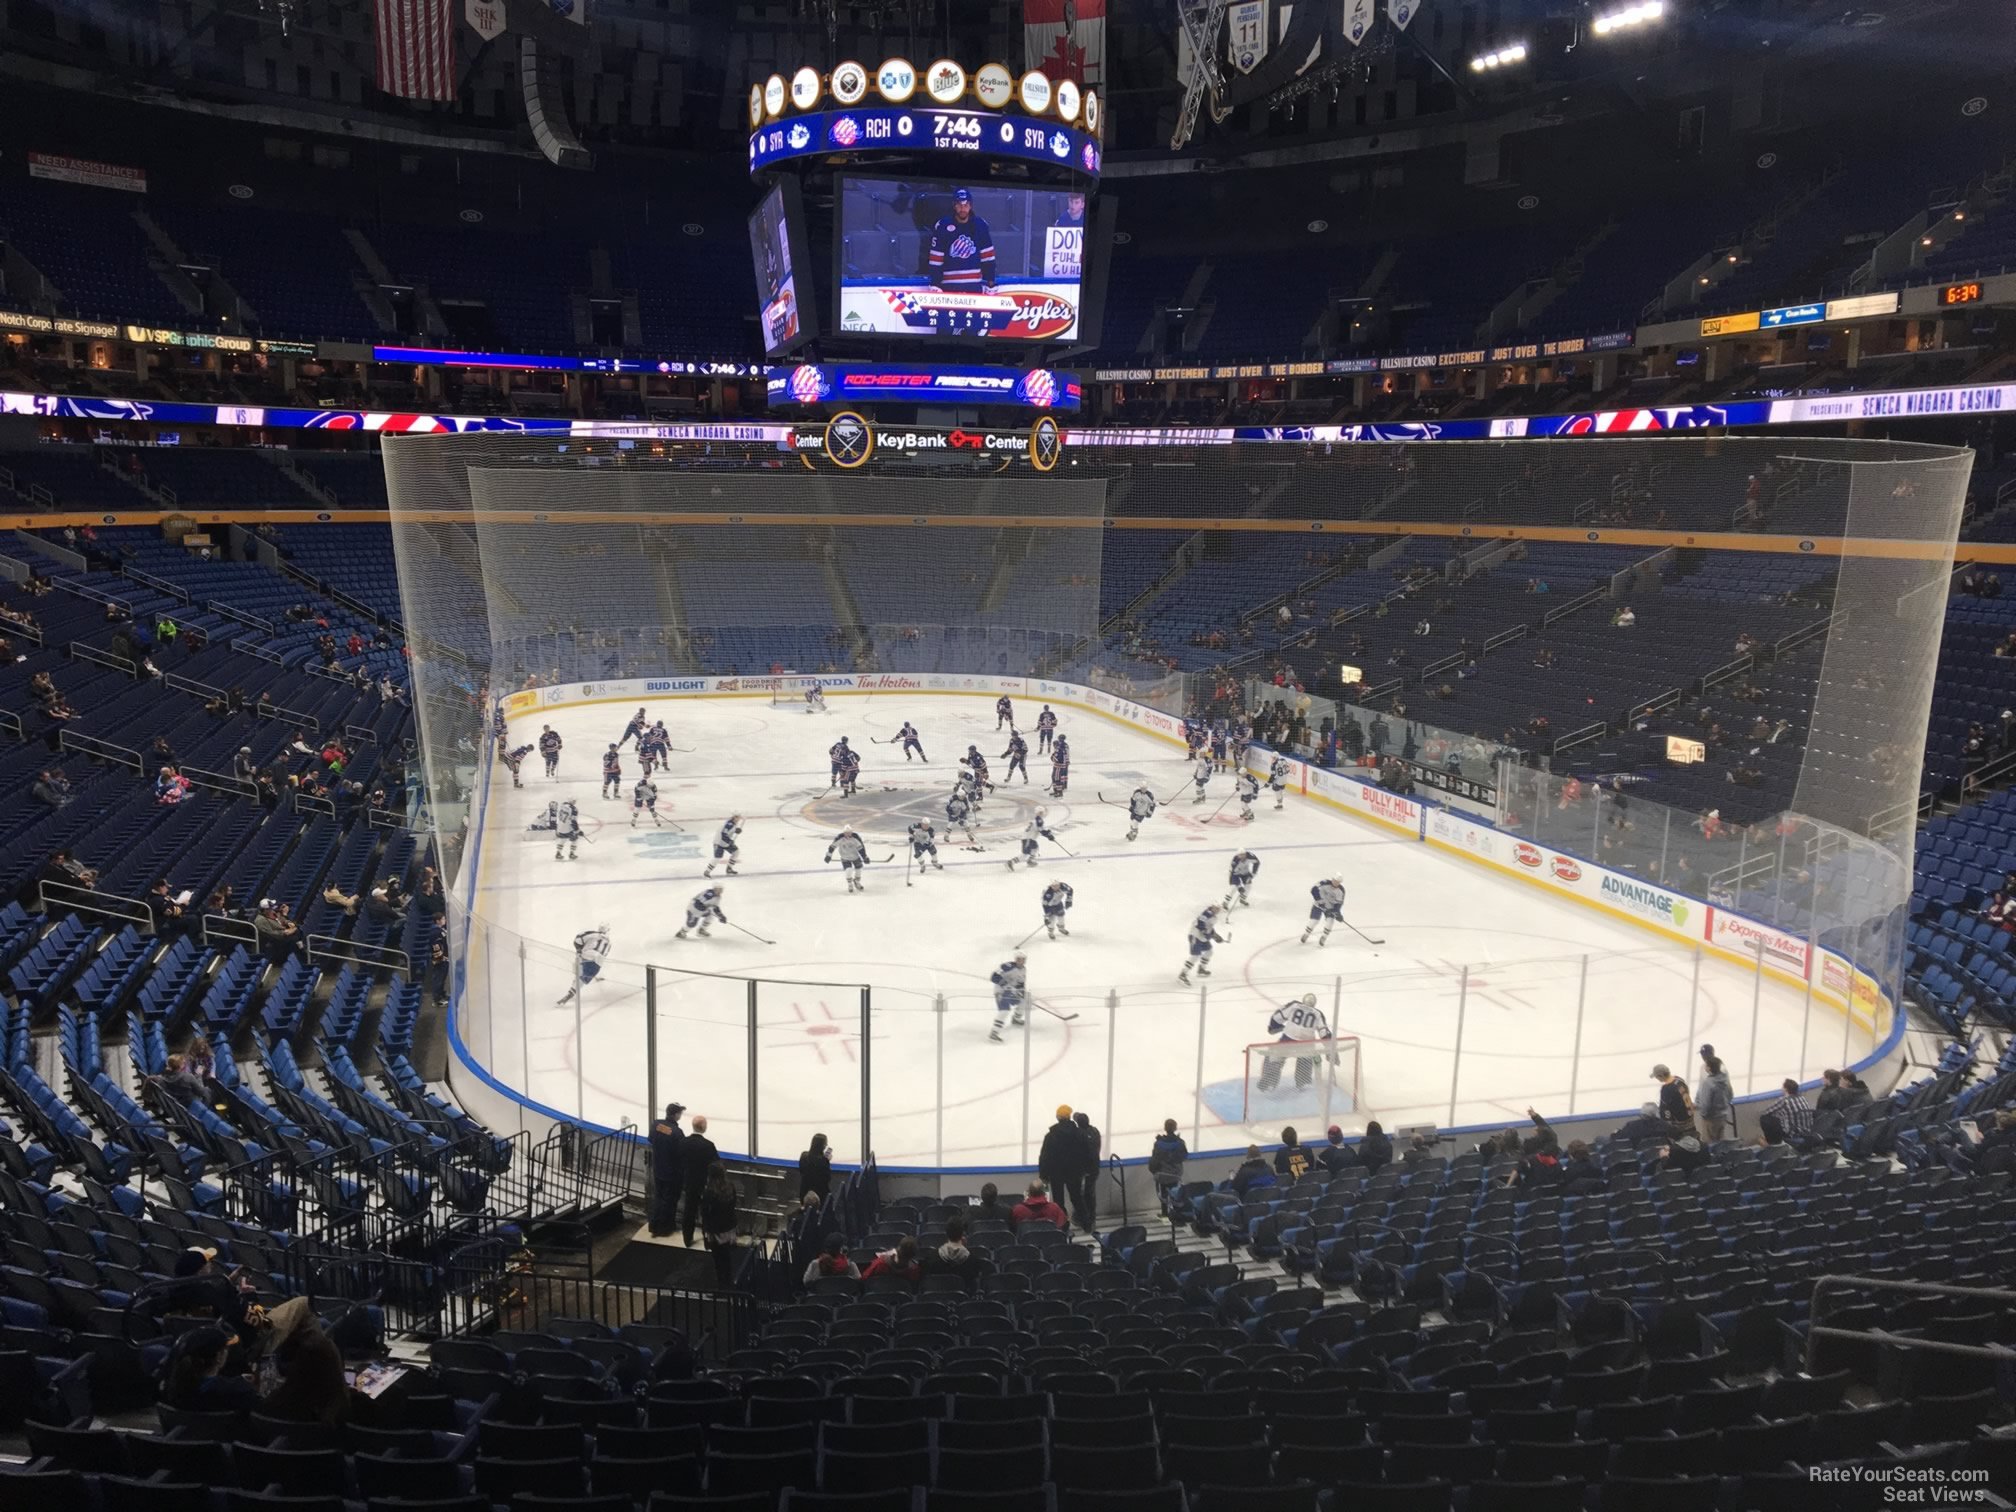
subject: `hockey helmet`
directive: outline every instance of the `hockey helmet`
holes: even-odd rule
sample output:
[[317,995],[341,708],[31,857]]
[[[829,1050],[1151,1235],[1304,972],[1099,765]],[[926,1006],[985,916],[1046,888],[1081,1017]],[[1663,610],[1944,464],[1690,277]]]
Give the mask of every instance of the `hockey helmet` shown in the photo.
[[1313,1008],[1317,1002],[1316,994],[1312,992],[1305,992],[1302,996],[1300,1000],[1304,1006]]

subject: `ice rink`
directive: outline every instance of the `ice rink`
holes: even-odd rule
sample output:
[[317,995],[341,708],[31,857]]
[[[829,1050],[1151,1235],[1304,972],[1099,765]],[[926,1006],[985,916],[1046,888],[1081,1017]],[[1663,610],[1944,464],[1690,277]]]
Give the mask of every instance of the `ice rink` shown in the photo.
[[[1846,1033],[1840,1012],[1716,955],[1691,950],[1296,795],[1242,825],[1228,775],[1213,779],[1205,805],[1191,805],[1188,763],[1158,738],[1077,707],[1057,706],[1074,758],[1066,799],[1047,798],[1048,760],[1033,752],[1038,701],[1016,699],[1016,717],[1032,746],[1030,782],[1006,782],[992,696],[835,693],[823,715],[753,697],[662,698],[649,705],[683,753],[658,778],[664,830],[629,825],[636,747],[624,747],[622,799],[599,797],[602,751],[623,731],[636,700],[531,710],[510,721],[514,747],[550,723],[567,742],[555,781],[528,755],[519,790],[496,763],[484,802],[462,1035],[470,1054],[496,1079],[545,1105],[603,1123],[646,1122],[646,962],[656,973],[658,1088],[708,1119],[722,1150],[788,1159],[825,1131],[842,1161],[858,1159],[863,1095],[871,1100],[876,1155],[885,1165],[1022,1163],[1062,1102],[1088,1111],[1105,1132],[1106,1152],[1139,1157],[1164,1118],[1175,1118],[1194,1151],[1222,1149],[1332,1122],[1475,1124],[1520,1120],[1529,1104],[1551,1113],[1631,1108],[1651,1094],[1654,1061],[1693,1077],[1696,1043],[1715,1042],[1742,1093],[1772,1085],[1791,1068],[1835,1063]],[[1358,1045],[1358,1097],[1349,1076],[1249,1102],[1245,1056],[1276,1004],[1308,991]],[[1068,939],[1028,941],[1030,993],[1045,1009],[993,1044],[990,974],[1040,922],[1039,893],[1059,877],[1076,889]],[[1188,924],[1227,891],[1227,860],[1243,845],[1263,858],[1257,884],[1200,986],[1179,985]],[[724,896],[728,919],[776,944],[719,925],[708,939],[675,940],[721,819],[744,815],[741,863]],[[969,742],[987,756],[995,783],[972,850],[945,831],[943,802]],[[1322,947],[1299,944],[1313,882],[1336,874],[1347,884],[1349,929]],[[570,985],[573,935],[598,923],[612,930],[615,962],[574,1007],[557,1003]],[[578,861],[555,862],[551,838],[526,826],[554,796],[574,797],[592,822]],[[845,825],[869,841],[866,893],[850,895],[824,844]],[[864,757],[861,792],[846,800],[827,790],[827,748],[844,733]],[[905,874],[907,825],[926,814],[939,824],[942,872]],[[1033,873],[1004,865],[1037,805],[1059,837]],[[1160,795],[1182,792],[1128,843],[1121,801],[1143,779]],[[920,730],[929,764],[905,760],[890,739],[907,719]]]

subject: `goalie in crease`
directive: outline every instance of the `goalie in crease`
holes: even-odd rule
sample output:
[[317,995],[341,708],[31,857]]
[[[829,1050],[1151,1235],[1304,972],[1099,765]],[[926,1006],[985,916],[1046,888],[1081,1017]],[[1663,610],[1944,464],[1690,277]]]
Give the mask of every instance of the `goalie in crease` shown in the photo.
[[[1267,1029],[1281,1044],[1296,1044],[1331,1040],[1332,1032],[1326,1016],[1317,1006],[1317,996],[1312,991],[1279,1007],[1270,1016]],[[1293,1059],[1295,1063],[1295,1085],[1298,1090],[1307,1090],[1315,1080],[1319,1062],[1327,1055],[1332,1065],[1336,1065],[1337,1055],[1334,1046],[1328,1048],[1312,1043],[1310,1053],[1303,1055],[1268,1054],[1264,1059],[1257,1085],[1258,1091],[1269,1092],[1278,1088],[1284,1059]]]

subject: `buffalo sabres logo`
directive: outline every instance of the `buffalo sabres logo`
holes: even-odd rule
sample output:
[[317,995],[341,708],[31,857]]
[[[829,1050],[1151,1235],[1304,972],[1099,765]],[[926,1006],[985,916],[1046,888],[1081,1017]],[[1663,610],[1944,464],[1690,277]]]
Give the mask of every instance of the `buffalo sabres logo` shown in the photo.
[[1039,419],[1031,429],[1029,455],[1030,464],[1039,472],[1053,471],[1060,459],[1063,446],[1062,430],[1053,418],[1046,416]]
[[843,411],[833,416],[826,429],[825,448],[828,457],[835,466],[846,469],[858,468],[866,463],[873,453],[874,435],[871,424],[861,415],[852,411]]

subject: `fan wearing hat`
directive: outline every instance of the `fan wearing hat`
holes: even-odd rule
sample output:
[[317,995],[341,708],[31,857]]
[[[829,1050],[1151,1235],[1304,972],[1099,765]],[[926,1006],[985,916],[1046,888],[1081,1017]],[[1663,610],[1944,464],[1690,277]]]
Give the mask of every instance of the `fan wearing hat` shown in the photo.
[[1660,1116],[1670,1123],[1678,1125],[1692,1123],[1694,1113],[1692,1100],[1684,1081],[1673,1075],[1667,1064],[1659,1063],[1652,1068],[1651,1076],[1659,1085],[1658,1104]]
[[1072,1107],[1067,1104],[1057,1107],[1056,1121],[1045,1133],[1039,1152],[1038,1173],[1050,1192],[1066,1197],[1081,1190],[1085,1181],[1094,1169],[1094,1162],[1082,1130],[1074,1121]]

